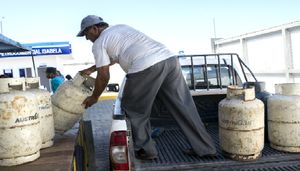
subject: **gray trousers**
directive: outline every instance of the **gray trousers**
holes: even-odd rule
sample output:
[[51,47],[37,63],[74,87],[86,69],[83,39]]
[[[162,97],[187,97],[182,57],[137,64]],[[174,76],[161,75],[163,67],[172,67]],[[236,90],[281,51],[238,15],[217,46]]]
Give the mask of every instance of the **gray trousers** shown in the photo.
[[135,150],[144,149],[148,155],[157,155],[157,150],[153,141],[151,138],[151,127],[149,119],[150,117],[152,106],[156,96],[158,96],[181,128],[195,152],[200,156],[217,153],[212,139],[206,130],[197,110],[191,95],[182,74],[181,68],[178,60],[175,56],[156,64],[140,72],[129,74],[126,75],[127,79],[125,84],[121,106],[126,113],[131,124],[134,146]]

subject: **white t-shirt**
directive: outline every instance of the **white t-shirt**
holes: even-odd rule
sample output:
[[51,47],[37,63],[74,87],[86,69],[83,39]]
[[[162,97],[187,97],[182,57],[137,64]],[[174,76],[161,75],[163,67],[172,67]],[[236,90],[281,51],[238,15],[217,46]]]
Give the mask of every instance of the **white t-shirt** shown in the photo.
[[125,25],[114,25],[116,26],[111,26],[105,29],[94,43],[92,49],[93,55],[94,53],[95,63],[97,68],[111,64],[115,63],[119,63],[122,69],[127,73],[133,73],[141,71],[157,63],[173,56],[175,56],[175,54],[169,50],[162,44],[152,39],[146,35],[139,31],[129,26]]

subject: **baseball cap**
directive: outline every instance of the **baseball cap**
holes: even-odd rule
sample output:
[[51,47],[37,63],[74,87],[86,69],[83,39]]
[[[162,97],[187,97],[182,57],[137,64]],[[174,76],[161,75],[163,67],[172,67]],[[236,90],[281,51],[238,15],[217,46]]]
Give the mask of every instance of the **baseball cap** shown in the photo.
[[84,36],[84,33],[83,33],[86,28],[91,26],[97,24],[104,22],[102,18],[98,16],[94,15],[90,15],[86,16],[86,17],[82,19],[81,24],[81,29],[79,33],[78,32],[77,37],[81,37]]

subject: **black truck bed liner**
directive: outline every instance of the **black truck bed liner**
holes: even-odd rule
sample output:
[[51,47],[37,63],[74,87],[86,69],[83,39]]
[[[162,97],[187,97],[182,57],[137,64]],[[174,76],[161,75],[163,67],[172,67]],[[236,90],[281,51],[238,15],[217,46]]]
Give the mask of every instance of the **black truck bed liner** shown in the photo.
[[256,160],[250,161],[235,161],[224,156],[220,148],[218,138],[218,124],[212,124],[207,126],[207,130],[213,138],[215,142],[217,149],[218,153],[216,157],[204,157],[190,156],[183,153],[182,150],[190,147],[185,137],[179,128],[174,127],[164,128],[164,132],[154,139],[156,143],[159,154],[159,159],[155,160],[134,160],[134,166],[135,170],[147,171],[170,170],[190,170],[213,171],[274,171],[300,171],[300,154],[290,153],[281,152],[271,148],[269,144],[265,144],[263,151],[262,157]]

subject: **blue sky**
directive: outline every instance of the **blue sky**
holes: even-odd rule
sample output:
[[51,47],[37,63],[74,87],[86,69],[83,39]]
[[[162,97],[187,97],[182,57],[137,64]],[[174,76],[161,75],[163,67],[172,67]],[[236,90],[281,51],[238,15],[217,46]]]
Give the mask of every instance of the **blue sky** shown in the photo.
[[214,37],[214,32],[213,21],[215,18],[216,33],[217,37],[225,38],[234,36],[295,21],[300,19],[300,0],[294,0],[223,0],[151,0],[71,0],[1,0],[0,7],[0,19],[2,20],[3,34],[13,39],[22,43],[70,41],[72,45],[75,58],[84,55],[91,56],[90,49],[91,44],[84,39],[75,37],[80,27],[81,19],[87,15],[92,14],[100,16],[111,25],[118,24],[128,24],[147,34],[157,40],[167,45],[171,49],[176,52],[183,50],[187,53],[201,53],[210,52],[210,38]]

